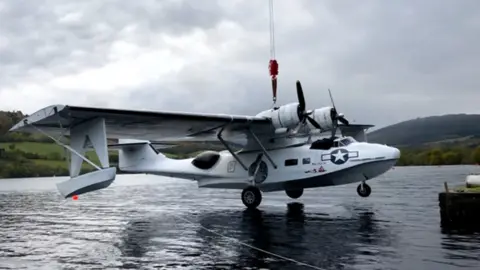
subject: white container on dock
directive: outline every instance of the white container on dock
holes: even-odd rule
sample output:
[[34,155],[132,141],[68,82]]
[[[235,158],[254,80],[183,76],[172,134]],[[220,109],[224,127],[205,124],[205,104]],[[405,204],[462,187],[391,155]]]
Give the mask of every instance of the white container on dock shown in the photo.
[[466,184],[467,188],[478,187],[480,187],[480,174],[471,174],[473,175],[468,175],[466,178]]

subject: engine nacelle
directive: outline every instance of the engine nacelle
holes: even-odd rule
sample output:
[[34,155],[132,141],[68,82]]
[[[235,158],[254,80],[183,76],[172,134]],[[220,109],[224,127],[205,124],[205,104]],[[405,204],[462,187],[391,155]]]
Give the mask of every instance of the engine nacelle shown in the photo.
[[296,128],[300,121],[298,114],[298,107],[299,103],[291,103],[279,107],[278,109],[273,109],[261,112],[256,116],[263,117],[267,117],[271,119],[274,127],[277,129],[286,128],[291,129]]
[[[323,130],[329,130],[333,128],[333,124],[331,116],[331,111],[332,107],[324,107],[317,109],[313,110],[313,113],[309,116],[312,118],[320,125],[322,131]],[[316,129],[307,119],[307,124],[311,131]]]

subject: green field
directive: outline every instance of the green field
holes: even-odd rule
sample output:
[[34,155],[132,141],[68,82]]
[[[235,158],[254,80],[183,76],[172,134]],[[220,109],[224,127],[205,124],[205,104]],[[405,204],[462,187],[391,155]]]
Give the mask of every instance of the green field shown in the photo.
[[7,151],[11,151],[15,150],[9,148],[10,145],[14,145],[16,150],[17,149],[26,152],[41,154],[47,154],[55,152],[60,154],[63,155],[64,151],[62,147],[58,145],[52,143],[30,142],[14,142],[16,143],[11,142],[13,143],[0,143],[0,148],[4,148]]
[[[62,147],[58,145],[53,143],[33,142],[12,142],[10,143],[0,143],[0,148],[3,148],[6,152],[19,150],[23,152],[36,154],[44,156],[50,156],[53,154],[57,156],[61,159],[66,157],[70,154]],[[43,165],[55,168],[59,167],[62,168],[68,168],[68,162],[65,160],[36,159],[30,159],[37,164]],[[96,164],[99,164],[99,160],[97,155],[91,150],[86,153],[87,158]],[[90,169],[94,168],[89,164],[83,161],[82,167],[86,169]],[[118,153],[115,151],[111,151],[110,155]]]
[[[61,168],[68,169],[68,165],[69,165],[67,161],[53,160],[46,160],[36,159],[38,160],[33,160],[35,164],[40,165],[42,165],[54,168],[60,167]],[[82,168],[87,169],[93,169],[93,166],[85,162],[82,163]]]
[[472,187],[460,186],[462,187],[458,187],[454,188],[454,192],[470,192],[479,193],[480,191],[480,187]]

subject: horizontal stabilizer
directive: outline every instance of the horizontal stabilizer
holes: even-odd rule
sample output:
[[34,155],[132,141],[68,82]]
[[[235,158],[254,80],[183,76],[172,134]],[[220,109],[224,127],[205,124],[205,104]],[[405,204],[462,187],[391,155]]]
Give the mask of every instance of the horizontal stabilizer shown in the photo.
[[[123,139],[118,143],[112,143],[108,144],[108,149],[111,150],[120,150],[137,146],[145,145],[149,145],[157,152],[162,149],[168,149],[177,147],[179,145],[165,143],[151,142],[147,140],[143,140]],[[93,148],[93,147],[88,141],[85,146],[85,149],[90,150],[94,149]]]
[[343,136],[350,136],[352,137],[356,140],[360,142],[367,142],[367,137],[365,131],[370,128],[374,127],[374,125],[356,124],[351,124],[347,126],[345,125],[339,125],[338,129],[339,128]]
[[120,150],[137,146],[146,145],[150,145],[155,152],[159,152],[156,150],[166,149],[176,147],[176,145],[171,144],[157,143],[153,143],[147,140],[143,140],[125,139],[120,139],[118,143],[114,144],[109,144],[108,147],[111,150]]
[[368,124],[349,124],[348,126],[346,125],[339,125],[338,128],[343,132],[353,132],[361,130],[366,130],[370,128],[374,127],[374,125]]

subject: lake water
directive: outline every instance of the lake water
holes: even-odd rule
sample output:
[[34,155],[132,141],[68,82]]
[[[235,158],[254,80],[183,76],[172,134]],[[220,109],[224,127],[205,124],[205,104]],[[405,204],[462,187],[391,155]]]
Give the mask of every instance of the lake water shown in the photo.
[[464,235],[442,232],[440,225],[438,196],[445,180],[452,185],[462,183],[468,173],[480,172],[480,166],[440,167],[399,167],[376,179],[369,181],[372,191],[370,198],[361,198],[356,193],[356,184],[308,190],[299,201],[290,199],[282,192],[265,193],[259,211],[246,211],[240,199],[240,191],[208,189],[198,189],[195,182],[144,175],[120,175],[111,187],[102,191],[83,195],[76,201],[61,199],[54,185],[64,178],[12,179],[0,180],[0,269],[261,269],[310,269],[305,266],[264,253],[245,245],[250,245],[293,260],[325,269],[456,269],[463,268],[480,269],[480,235]]

